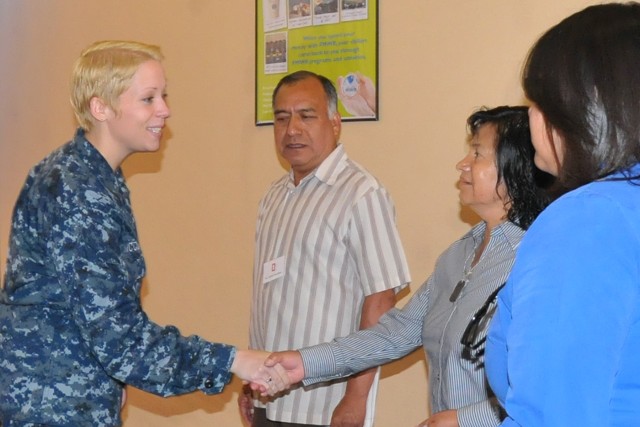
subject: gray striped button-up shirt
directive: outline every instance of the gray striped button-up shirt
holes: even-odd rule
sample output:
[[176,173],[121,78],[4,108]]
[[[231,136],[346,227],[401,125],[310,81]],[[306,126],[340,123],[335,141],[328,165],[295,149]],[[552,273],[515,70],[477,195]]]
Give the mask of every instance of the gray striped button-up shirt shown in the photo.
[[[358,329],[363,301],[369,295],[393,288],[399,289],[410,281],[407,263],[396,227],[394,206],[387,192],[377,179],[347,157],[341,144],[315,170],[294,187],[292,173],[274,183],[260,203],[255,246],[254,284],[250,339],[251,347],[273,351],[297,348],[329,341],[337,337],[346,335]],[[344,394],[345,381],[293,390],[267,405],[267,417],[272,420],[306,424],[328,425],[334,409]]]
[[[440,256],[434,272],[402,309],[392,309],[380,319],[378,325],[327,344],[323,344],[301,350],[307,377],[306,384],[344,376],[400,358],[422,344],[428,358],[432,413],[452,409],[458,409],[458,420],[461,427],[486,427],[499,425],[503,414],[485,379],[484,358],[474,359],[462,355],[464,348],[460,340],[471,318],[496,288],[506,281],[513,264],[517,247],[524,233],[522,229],[510,222],[505,222],[492,230],[489,243],[478,262],[467,277],[468,281],[456,300],[451,302],[450,297],[457,284],[468,272],[468,265],[481,241],[485,231],[486,223],[479,223],[463,237],[454,243]],[[488,321],[479,335],[486,336]]]

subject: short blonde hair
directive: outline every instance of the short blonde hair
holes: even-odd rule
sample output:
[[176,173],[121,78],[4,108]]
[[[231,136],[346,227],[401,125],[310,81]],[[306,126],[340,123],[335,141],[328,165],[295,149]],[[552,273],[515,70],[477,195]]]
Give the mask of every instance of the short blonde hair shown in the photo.
[[71,103],[77,120],[80,126],[88,132],[93,128],[93,117],[90,110],[90,101],[93,97],[97,97],[104,101],[109,107],[117,111],[117,99],[130,85],[131,80],[140,65],[149,60],[161,61],[163,56],[158,46],[131,41],[120,41],[111,40],[95,42],[85,49],[75,63],[73,70],[71,84]]

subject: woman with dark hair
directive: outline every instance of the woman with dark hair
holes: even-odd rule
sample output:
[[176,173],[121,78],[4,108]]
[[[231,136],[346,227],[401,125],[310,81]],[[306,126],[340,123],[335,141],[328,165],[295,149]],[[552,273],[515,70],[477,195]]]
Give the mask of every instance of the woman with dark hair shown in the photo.
[[523,241],[508,283],[499,296],[498,308],[487,342],[487,373],[492,387],[508,414],[503,426],[623,426],[640,426],[640,72],[640,3],[593,5],[567,18],[544,34],[530,52],[523,74],[523,87],[532,104],[529,113],[536,165],[557,177],[567,192],[548,207],[533,224]]
[[485,382],[483,345],[487,327],[495,306],[495,296],[510,272],[517,248],[525,230],[549,201],[539,185],[539,173],[533,163],[534,150],[531,143],[526,107],[500,107],[474,113],[468,120],[471,137],[470,152],[455,166],[460,172],[459,187],[461,203],[471,208],[483,220],[453,244],[438,259],[434,272],[402,309],[393,309],[383,316],[376,326],[327,343],[291,352],[276,353],[270,357],[268,364],[282,363],[294,383],[305,378],[304,384],[309,384],[349,375],[403,357],[422,345],[429,359],[432,416],[420,425],[478,427],[499,425],[504,414]]

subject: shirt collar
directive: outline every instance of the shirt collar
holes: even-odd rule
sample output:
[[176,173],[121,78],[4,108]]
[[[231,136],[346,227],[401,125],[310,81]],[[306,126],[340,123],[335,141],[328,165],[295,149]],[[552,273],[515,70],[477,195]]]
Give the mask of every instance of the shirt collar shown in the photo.
[[[509,221],[505,221],[492,229],[491,234],[491,240],[500,235],[512,249],[515,253],[525,232],[526,231],[515,224]],[[471,229],[464,237],[473,237],[474,241],[478,242],[482,240],[486,227],[486,223],[484,221]]]
[[[348,158],[343,145],[341,144],[337,144],[336,148],[329,154],[317,168],[306,176],[300,181],[299,186],[314,178],[328,185],[333,185],[336,181],[340,172],[346,167]],[[288,186],[293,186],[294,178],[293,171],[290,169],[289,174]]]
[[112,192],[119,193],[128,194],[128,190],[125,183],[125,179],[120,167],[114,171],[107,161],[92,143],[85,137],[85,132],[82,128],[78,128],[74,137],[72,144],[78,152],[79,162],[82,162],[95,176],[103,181],[105,186]]

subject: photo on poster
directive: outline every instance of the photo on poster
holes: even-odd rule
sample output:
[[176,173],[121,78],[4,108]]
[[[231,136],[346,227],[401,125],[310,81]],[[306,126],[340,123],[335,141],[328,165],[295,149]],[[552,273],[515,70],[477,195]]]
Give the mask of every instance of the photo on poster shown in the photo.
[[286,73],[288,69],[287,62],[287,32],[279,32],[265,35],[265,45],[264,49],[265,55],[265,74]]
[[264,32],[274,31],[283,28],[287,27],[286,6],[287,0],[263,0],[263,16]]
[[347,21],[366,20],[368,17],[368,13],[367,0],[342,0],[341,17],[341,21]]
[[289,29],[300,28],[310,26],[312,25],[312,8],[311,4],[312,0],[289,0],[288,17],[288,25]]
[[340,19],[338,11],[338,0],[314,0],[313,15],[313,25],[321,25],[339,23]]
[[362,118],[375,118],[377,115],[377,93],[375,85],[370,77],[359,72],[355,71],[339,77],[335,83],[340,101],[345,110],[353,117]]

